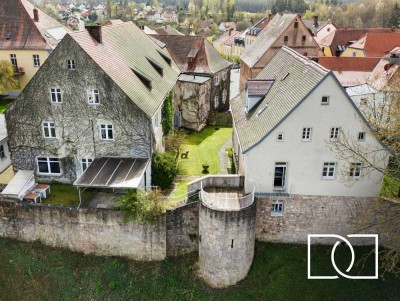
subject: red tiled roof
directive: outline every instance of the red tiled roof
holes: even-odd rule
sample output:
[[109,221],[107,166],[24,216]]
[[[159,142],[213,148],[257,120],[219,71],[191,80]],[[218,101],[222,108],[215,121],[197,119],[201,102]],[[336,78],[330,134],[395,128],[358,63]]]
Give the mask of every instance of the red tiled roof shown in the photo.
[[[51,49],[27,12],[20,0],[0,0],[0,49]],[[10,39],[6,39],[7,35],[9,35]]]
[[335,71],[356,71],[371,72],[377,64],[381,58],[372,58],[350,57],[318,57],[318,63],[324,67],[330,70]]
[[369,33],[350,46],[352,48],[359,49],[363,49],[365,52],[367,57],[381,57],[386,54],[387,54],[394,48],[400,45],[400,32],[393,32],[389,33]]
[[320,41],[320,45],[329,46],[334,56],[337,50],[338,50],[338,46],[343,46],[348,47],[350,41],[356,41],[363,37],[366,33],[393,33],[392,28],[377,28],[355,29],[345,29],[339,28],[331,34],[326,37]]

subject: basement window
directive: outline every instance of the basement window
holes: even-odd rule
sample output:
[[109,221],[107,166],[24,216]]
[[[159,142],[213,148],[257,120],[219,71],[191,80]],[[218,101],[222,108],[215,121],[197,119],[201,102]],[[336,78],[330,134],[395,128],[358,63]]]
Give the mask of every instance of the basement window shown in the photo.
[[148,61],[157,72],[158,73],[162,76],[164,75],[163,67],[162,67],[157,63],[151,59],[150,58],[146,58]]
[[276,200],[275,202],[274,200],[271,206],[271,216],[283,216],[284,208],[284,204],[282,200]]
[[171,66],[172,62],[172,59],[164,53],[158,50],[157,51],[160,55],[168,64],[169,65]]
[[152,83],[150,79],[138,71],[133,69],[131,69],[133,72],[147,88],[151,90],[152,88]]

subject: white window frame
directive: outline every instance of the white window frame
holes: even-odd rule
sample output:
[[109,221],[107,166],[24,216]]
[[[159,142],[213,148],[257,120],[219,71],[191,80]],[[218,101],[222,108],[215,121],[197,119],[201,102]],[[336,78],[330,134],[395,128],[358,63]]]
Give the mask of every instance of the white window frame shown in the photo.
[[362,163],[358,162],[352,163],[350,163],[350,166],[349,177],[353,179],[357,179],[361,178],[362,174]]
[[284,212],[284,201],[280,200],[274,200],[271,205],[271,216],[283,216]]
[[[54,88],[50,88],[50,99],[51,103],[56,104],[62,103],[62,93],[61,88],[57,88],[53,87]],[[53,96],[54,94],[55,101],[53,100]]]
[[305,142],[309,142],[311,141],[312,133],[312,128],[310,127],[304,127],[302,133],[302,141]]
[[[56,127],[54,122],[48,121],[44,121],[42,124],[43,136],[44,138],[51,139],[57,138],[56,131]],[[46,135],[46,130],[47,128],[48,135]]]
[[[100,130],[100,140],[107,141],[111,141],[115,140],[114,128],[112,124],[100,124],[99,128]],[[105,130],[106,138],[103,138],[102,131]],[[112,132],[112,138],[109,137],[109,132],[110,128]]]
[[330,141],[334,141],[338,140],[338,139],[340,135],[340,127],[331,127],[329,137],[330,137]]
[[219,105],[219,97],[217,94],[214,98],[214,108],[217,108]]
[[[44,157],[38,157],[36,158],[37,168],[38,174],[43,175],[60,175],[62,174],[61,163],[59,159],[60,158],[54,157],[42,156]],[[58,161],[60,173],[55,173],[51,172],[51,167],[50,163],[52,162],[54,163]],[[39,162],[43,162],[47,163],[47,167],[49,171],[50,172],[41,172],[39,166]],[[47,160],[38,160],[42,158],[44,158]]]
[[[323,165],[322,179],[327,180],[335,179],[336,175],[336,162],[324,162]],[[333,172],[333,174],[331,175],[329,175],[332,170]]]
[[224,70],[222,73],[222,77],[223,81],[226,81],[227,77],[227,70]]
[[40,67],[40,58],[39,54],[33,54],[33,67]]
[[[284,133],[282,132],[278,132],[280,133],[277,133],[276,141],[279,142],[284,142]],[[281,140],[280,138],[281,135]]]
[[321,99],[321,105],[329,105],[330,99],[330,97],[328,96],[322,96]]
[[99,105],[100,103],[100,96],[99,89],[92,89],[88,91],[87,96],[87,100],[89,104],[94,105]]
[[18,70],[18,62],[16,54],[10,54],[10,57],[11,63],[13,66],[15,71],[17,72]]
[[226,89],[224,89],[222,95],[222,103],[225,104],[227,99],[227,93]]
[[5,149],[4,144],[0,144],[0,159],[5,159],[6,157],[5,153]]
[[85,172],[88,167],[90,166],[93,161],[93,159],[91,158],[81,158],[81,162],[80,162],[81,164],[82,172]]
[[215,86],[218,86],[220,81],[220,74],[215,74]]
[[366,132],[359,132],[358,135],[358,141],[365,141],[366,137]]
[[68,60],[67,61],[67,69],[70,70],[76,70],[76,67],[75,60],[70,59]]
[[[273,185],[273,190],[277,190],[282,191],[286,190],[287,185],[287,181],[288,163],[286,162],[275,162],[274,170]],[[283,186],[275,186],[275,177],[276,169],[279,168],[283,168],[282,178]]]

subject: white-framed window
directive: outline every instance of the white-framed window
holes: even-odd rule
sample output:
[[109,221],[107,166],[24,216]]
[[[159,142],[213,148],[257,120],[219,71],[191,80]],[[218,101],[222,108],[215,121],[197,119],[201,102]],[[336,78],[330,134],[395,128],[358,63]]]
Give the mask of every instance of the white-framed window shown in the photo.
[[359,132],[358,135],[358,140],[361,141],[365,141],[366,133],[367,132]]
[[325,179],[333,179],[335,178],[336,164],[335,162],[325,162],[323,165],[323,169],[322,178]]
[[303,127],[302,136],[302,141],[311,141],[311,138],[312,128],[308,127],[304,128]]
[[321,104],[324,105],[328,105],[329,103],[329,96],[322,96],[321,100]]
[[5,154],[5,150],[4,145],[0,145],[0,159],[4,159],[6,157]]
[[98,104],[100,103],[100,99],[99,90],[97,89],[92,89],[88,91],[87,99],[89,104]]
[[10,59],[15,71],[18,71],[18,64],[16,54],[10,54]]
[[84,172],[90,165],[93,161],[93,159],[91,158],[83,158],[81,159],[81,163],[82,171]]
[[271,216],[283,216],[284,208],[284,202],[280,200],[274,200],[271,206]]
[[227,77],[227,72],[225,69],[222,73],[222,77],[223,81],[226,81]]
[[100,139],[103,140],[113,140],[114,138],[113,125],[111,124],[101,124],[100,127]]
[[225,105],[227,98],[227,92],[224,88],[222,95],[222,103],[224,103]]
[[339,137],[340,128],[338,127],[332,127],[330,130],[330,140],[333,141],[338,139]]
[[159,126],[159,113],[157,112],[154,117],[154,126],[157,127]]
[[59,88],[51,88],[50,90],[50,94],[51,102],[54,103],[61,103],[62,101],[62,96],[61,89]]
[[40,59],[38,54],[33,54],[33,66],[36,67],[40,67]]
[[284,133],[277,133],[277,137],[276,141],[279,142],[283,142],[284,140]]
[[59,158],[51,157],[38,157],[37,159],[38,169],[38,173],[41,174],[53,174],[60,175],[61,173],[61,169],[60,162]]
[[75,60],[67,60],[67,69],[70,70],[75,70],[76,66],[75,64]]
[[362,163],[351,163],[350,165],[350,169],[349,176],[354,179],[357,179],[361,177],[361,175]]
[[220,74],[215,74],[214,79],[216,87],[217,86],[219,85],[220,79]]
[[276,163],[275,163],[274,182],[274,190],[285,190],[286,184],[287,167],[287,163],[285,162],[278,162]]
[[56,138],[56,134],[55,123],[53,122],[43,122],[43,134],[45,138]]
[[214,98],[214,106],[216,109],[219,105],[219,97],[217,94]]

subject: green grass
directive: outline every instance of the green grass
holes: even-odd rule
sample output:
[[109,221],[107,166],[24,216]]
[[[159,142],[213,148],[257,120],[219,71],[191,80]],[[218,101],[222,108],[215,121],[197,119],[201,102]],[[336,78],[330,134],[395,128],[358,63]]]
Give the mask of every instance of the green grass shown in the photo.
[[400,183],[386,176],[385,176],[383,180],[383,185],[381,191],[381,195],[390,198],[398,198],[399,196]]
[[[214,289],[209,287],[196,277],[194,268],[197,257],[195,253],[158,262],[136,262],[121,258],[98,257],[80,254],[44,246],[39,243],[26,243],[0,238],[0,300],[164,300],[238,300],[364,300],[397,300],[400,295],[400,279],[388,274],[382,280],[351,280],[342,278],[335,280],[307,280],[307,247],[302,246],[279,244],[257,243],[254,262],[248,277],[236,285],[225,289]],[[318,246],[315,259],[320,272],[331,272],[330,255],[331,247]],[[339,264],[346,265],[348,257],[338,249]],[[355,252],[366,251],[366,249],[357,247]]]
[[6,109],[8,106],[9,105],[11,104],[13,100],[8,100],[0,99],[0,114],[3,114]]
[[176,197],[187,196],[188,191],[187,188],[187,184],[193,180],[189,179],[186,179],[188,180],[183,180],[178,183],[174,188],[171,194],[172,197]]
[[179,159],[180,174],[189,175],[204,175],[202,165],[206,163],[209,165],[209,174],[219,174],[219,159],[218,152],[222,146],[232,135],[232,127],[219,127],[219,130],[215,130],[216,127],[212,126],[208,126],[199,133],[195,132],[187,135],[182,149],[184,151],[189,150],[189,154],[188,159]]
[[[50,184],[51,193],[49,198],[41,200],[45,203],[56,205],[60,205],[72,207],[77,207],[79,204],[79,197],[78,190],[71,185],[65,184],[55,183]],[[91,190],[85,190],[82,194],[82,203],[85,204],[88,200],[88,199],[92,197],[93,193]]]

